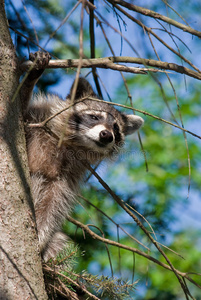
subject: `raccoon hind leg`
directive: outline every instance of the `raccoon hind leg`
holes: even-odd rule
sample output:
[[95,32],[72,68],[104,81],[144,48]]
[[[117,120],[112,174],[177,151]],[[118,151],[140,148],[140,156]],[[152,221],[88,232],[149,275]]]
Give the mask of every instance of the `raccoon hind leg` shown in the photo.
[[46,262],[51,258],[56,258],[60,251],[62,251],[64,247],[68,240],[68,239],[67,235],[60,231],[59,231],[55,233],[46,245],[42,252],[42,257],[45,262]]

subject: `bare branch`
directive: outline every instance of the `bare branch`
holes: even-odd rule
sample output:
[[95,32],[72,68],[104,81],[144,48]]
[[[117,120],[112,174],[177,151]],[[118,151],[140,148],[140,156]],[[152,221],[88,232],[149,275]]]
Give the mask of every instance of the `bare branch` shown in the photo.
[[[106,69],[110,69],[138,74],[147,74],[147,71],[152,72],[157,72],[157,69],[142,68],[132,67],[121,65],[115,63],[128,63],[141,64],[147,66],[149,66],[166,70],[170,70],[181,74],[185,74],[191,77],[201,80],[201,73],[195,71],[186,67],[173,63],[166,62],[150,59],[139,58],[137,57],[118,56],[114,57],[108,57],[92,59],[82,59],[82,63],[81,68],[86,68],[97,67]],[[78,68],[80,60],[78,59],[68,59],[64,60],[50,60],[49,64],[48,64],[47,68]],[[22,71],[26,71],[33,63],[29,60],[22,63],[21,68]]]
[[[107,44],[111,52],[113,57],[115,57],[115,53],[110,42],[108,37],[102,25],[102,24],[96,16],[95,17],[95,18],[101,29]],[[146,154],[144,150],[144,148],[141,137],[140,133],[138,131],[138,137],[140,145],[141,146],[142,152],[144,156],[146,170],[148,173],[148,164]],[[132,100],[132,95],[131,95],[127,84],[126,79],[122,71],[120,71],[120,73],[122,77],[124,84],[125,87],[128,95],[128,97],[130,101],[131,106],[133,107]],[[132,112],[135,114],[135,111]]]
[[57,32],[67,21],[71,15],[79,5],[81,2],[81,0],[79,0],[71,10],[62,21],[58,27],[52,32],[47,41],[45,44],[44,48],[46,48],[46,47],[49,42],[54,36]]
[[152,18],[161,20],[178,28],[193,35],[197,36],[201,38],[201,31],[198,31],[189,26],[183,24],[166,16],[160,14],[156,12],[146,8],[142,7],[126,2],[122,0],[106,0],[113,5],[116,4],[118,4],[127,8],[128,9],[144,15],[147,16],[152,17]]
[[[83,54],[84,56],[83,47],[83,32],[84,14],[85,2],[82,1],[81,16],[80,25],[79,42],[79,55],[78,66],[74,83],[72,90],[71,97],[71,104],[75,103],[74,102],[75,97],[78,84],[80,73],[80,71],[82,66]],[[60,147],[62,143],[65,133],[65,128],[61,134],[58,144],[58,147]],[[66,125],[68,122],[68,116],[65,121]]]
[[[119,224],[118,224],[103,211],[88,200],[81,195],[78,195],[79,197],[92,206],[98,211],[102,214],[107,218],[120,229],[128,236],[133,240],[145,248],[149,251],[150,251],[150,249],[135,238],[130,234]],[[147,223],[147,220],[141,215],[145,220]],[[151,229],[153,230],[152,227]]]
[[[148,259],[149,260],[166,269],[170,271],[172,271],[171,267],[166,264],[162,262],[161,262],[155,258],[138,249],[124,245],[119,243],[102,237],[95,233],[90,229],[89,229],[88,225],[84,225],[84,224],[76,220],[71,217],[68,217],[68,220],[72,223],[79,227],[86,232],[93,238],[100,241],[108,244],[114,246],[124,249],[137,254]],[[189,277],[187,273],[179,271],[180,270],[175,269],[175,270],[179,276],[188,280],[196,286],[201,289],[201,286]]]
[[[103,102],[108,104],[117,106],[135,111],[136,111],[145,115],[147,115],[163,122],[177,128],[190,134],[200,139],[201,139],[201,136],[198,135],[190,131],[164,119],[154,115],[145,111],[140,110],[136,108],[131,107],[117,103],[111,102],[106,101],[91,97],[82,97],[84,98],[80,99],[80,102],[85,101],[83,100],[88,99],[99,102],[105,101]],[[74,103],[59,111],[58,113],[57,113],[51,116],[45,120],[40,123],[35,123],[29,124],[26,126],[31,127],[45,127],[49,121],[61,113],[65,111],[74,105],[76,104]],[[78,103],[77,101],[76,103]]]
[[156,39],[173,53],[179,57],[193,68],[199,72],[201,73],[201,71],[192,63],[185,57],[171,47],[162,39],[154,32],[150,28],[145,25],[139,20],[135,18],[124,10],[119,6],[115,4],[113,5],[126,16],[141,27],[144,31],[153,35]]
[[[95,36],[95,29],[94,20],[95,22],[94,13],[94,9],[89,9],[89,24],[90,42],[90,50],[91,54],[90,56],[91,58],[95,58],[96,56]],[[99,82],[98,76],[96,71],[96,67],[92,67],[92,72],[94,80],[98,94],[100,98],[103,98],[101,88]],[[90,3],[93,4],[94,4],[94,0],[90,0]]]
[[169,264],[170,268],[174,273],[177,278],[186,297],[187,300],[189,294],[187,289],[180,277],[175,268],[167,256],[152,236],[147,230],[137,217],[131,211],[124,203],[110,188],[107,184],[94,170],[88,163],[87,166],[87,167],[90,172],[97,178],[100,183],[108,192],[112,197],[123,209],[123,210],[127,212],[130,217],[132,218],[145,234],[156,248],[165,259],[168,264]]
[[[166,73],[167,78],[173,91],[175,98],[177,106],[177,109],[179,113],[179,117],[181,122],[182,128],[184,128],[183,120],[181,111],[177,95],[176,91],[172,82],[169,75]],[[189,177],[188,189],[188,193],[187,197],[189,197],[190,188],[191,178],[191,165],[190,160],[189,149],[186,134],[184,130],[183,133],[183,134],[185,141],[187,152],[188,159]],[[159,61],[160,61],[159,55],[158,54],[155,48],[149,33],[148,34],[149,38],[155,53]],[[175,43],[176,47],[177,45],[175,42],[173,37],[171,36],[170,36],[173,41]],[[179,53],[180,52],[178,47],[177,47],[178,49]],[[161,26],[163,26],[162,24]]]

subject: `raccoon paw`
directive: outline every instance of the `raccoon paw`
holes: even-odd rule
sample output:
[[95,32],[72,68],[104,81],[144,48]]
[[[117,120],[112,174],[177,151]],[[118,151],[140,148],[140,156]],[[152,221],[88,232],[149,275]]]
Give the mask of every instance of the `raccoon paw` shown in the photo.
[[27,81],[29,87],[30,83],[35,85],[37,81],[44,71],[48,64],[51,57],[49,53],[45,52],[37,51],[39,52],[31,53],[30,52],[29,59],[30,60],[34,63],[34,66],[33,69],[30,71]]
[[42,257],[45,262],[52,258],[55,258],[61,250],[63,250],[64,247],[68,240],[68,239],[67,235],[62,232],[56,232],[51,239],[50,239],[45,248],[42,252]]
[[38,51],[34,53],[30,53],[29,58],[33,63],[34,61],[34,69],[39,70],[44,70],[47,66],[49,62],[49,61],[51,58],[50,54],[47,52]]

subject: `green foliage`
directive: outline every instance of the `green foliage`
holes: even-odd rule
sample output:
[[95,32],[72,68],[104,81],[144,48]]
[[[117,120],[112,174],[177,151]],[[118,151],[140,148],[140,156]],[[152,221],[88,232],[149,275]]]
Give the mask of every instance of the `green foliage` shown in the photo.
[[60,293],[63,297],[63,299],[69,299],[69,293],[73,293],[75,292],[82,295],[86,294],[87,299],[94,299],[92,295],[95,295],[101,299],[105,299],[112,300],[112,299],[119,300],[130,299],[130,292],[134,292],[136,282],[132,284],[121,279],[107,276],[99,275],[92,275],[85,271],[80,274],[75,274],[74,269],[77,260],[80,255],[78,247],[73,245],[73,243],[68,243],[65,248],[58,256],[55,261],[51,259],[47,264],[44,264],[45,280],[46,285],[48,293],[50,298],[57,298]]

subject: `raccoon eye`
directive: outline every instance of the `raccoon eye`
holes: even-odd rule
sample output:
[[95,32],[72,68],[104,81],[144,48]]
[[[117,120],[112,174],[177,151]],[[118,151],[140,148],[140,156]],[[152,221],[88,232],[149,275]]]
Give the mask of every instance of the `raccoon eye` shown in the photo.
[[115,133],[118,133],[119,131],[119,127],[117,123],[114,123],[113,128]]
[[92,120],[99,120],[99,118],[95,115],[89,115]]

